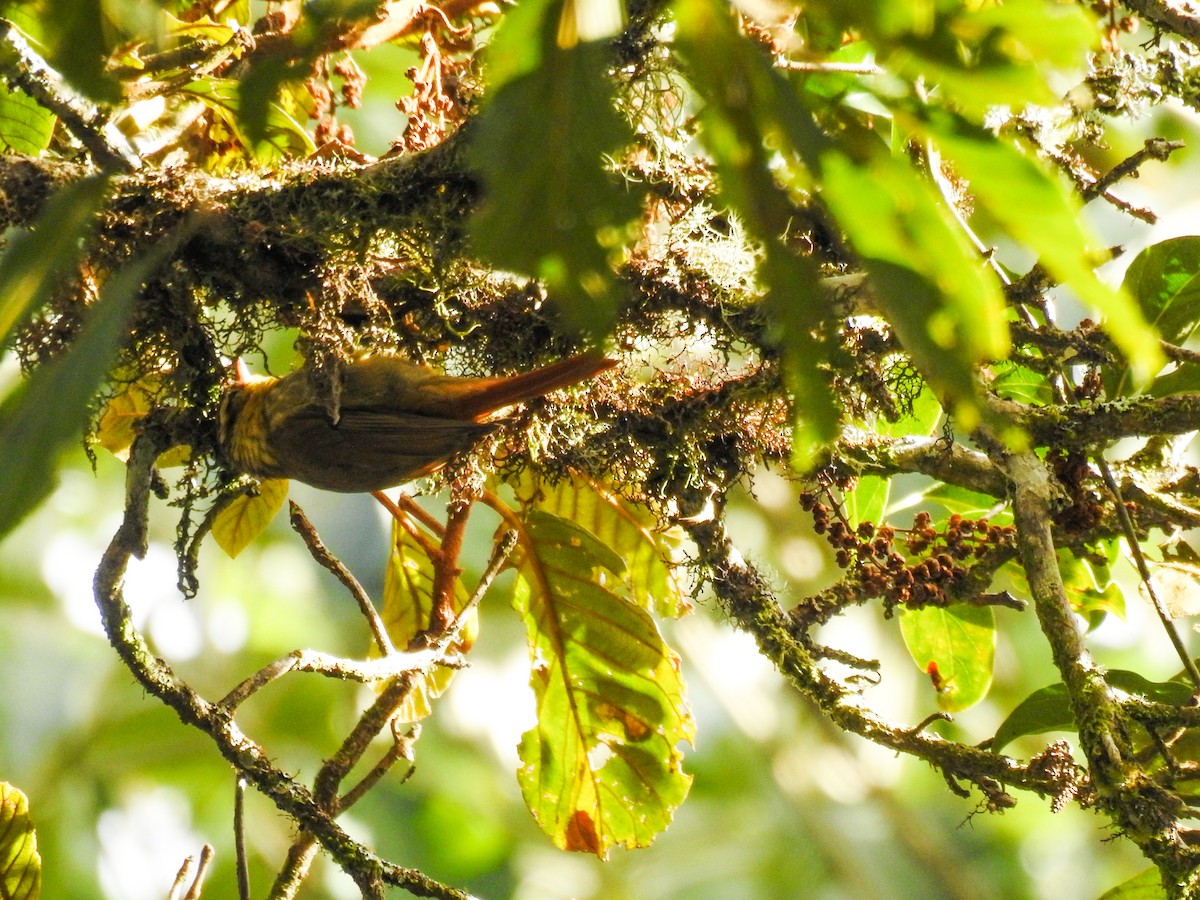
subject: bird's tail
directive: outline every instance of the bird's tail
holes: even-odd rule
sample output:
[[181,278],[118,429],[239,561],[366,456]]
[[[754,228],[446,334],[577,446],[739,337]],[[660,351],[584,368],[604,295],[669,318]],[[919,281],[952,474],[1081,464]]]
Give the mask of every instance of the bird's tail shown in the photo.
[[534,370],[512,376],[483,379],[473,385],[469,391],[464,391],[462,411],[466,417],[478,420],[499,409],[543,396],[555,390],[587,380],[616,365],[616,361],[595,352],[578,354]]

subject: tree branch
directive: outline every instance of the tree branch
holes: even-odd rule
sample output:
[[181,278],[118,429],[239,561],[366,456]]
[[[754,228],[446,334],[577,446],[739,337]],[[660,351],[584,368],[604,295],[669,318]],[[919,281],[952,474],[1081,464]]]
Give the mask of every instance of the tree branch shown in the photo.
[[983,791],[992,805],[1005,806],[1012,804],[1002,785],[1015,785],[1048,797],[1073,796],[1079,791],[1078,781],[1062,772],[1024,765],[1010,757],[949,741],[934,734],[889,724],[854,702],[844,686],[824,675],[814,654],[791,634],[787,618],[764,579],[738,553],[719,518],[703,523],[683,523],[696,545],[703,562],[711,573],[711,586],[735,623],[755,637],[761,653],[773,663],[792,686],[816,705],[837,726],[886,747],[921,758],[951,776],[972,782]]
[[281,810],[314,834],[333,859],[353,878],[365,897],[382,899],[384,883],[403,887],[415,895],[462,900],[465,895],[418,872],[388,863],[348,836],[316,802],[307,789],[273,764],[264,750],[246,736],[223,708],[207,701],[177,677],[166,662],[154,655],[140,631],[134,626],[130,610],[123,598],[121,581],[131,558],[145,555],[149,490],[154,460],[171,443],[162,428],[149,421],[146,428],[134,444],[127,470],[125,516],[102,558],[94,579],[95,597],[107,636],[117,653],[140,684],[174,710],[183,722],[208,734],[223,756]]

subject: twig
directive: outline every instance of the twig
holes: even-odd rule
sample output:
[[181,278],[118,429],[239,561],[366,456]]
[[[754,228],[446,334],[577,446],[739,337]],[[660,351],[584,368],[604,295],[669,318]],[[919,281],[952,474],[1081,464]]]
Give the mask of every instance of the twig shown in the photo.
[[217,706],[231,714],[247,699],[258,690],[295,668],[299,661],[294,653],[273,662],[244,680],[218,702]]
[[[440,554],[440,548],[425,535],[411,519],[417,518],[426,524],[425,518],[429,515],[416,504],[411,501],[403,508],[380,490],[371,494],[392,516],[399,526],[409,534],[431,561],[436,560]],[[439,522],[431,530],[440,537],[443,529]],[[401,503],[405,503],[406,496],[402,494],[400,498]]]
[[440,655],[444,655],[453,644],[457,642],[466,622],[466,614],[479,604],[496,577],[502,570],[518,542],[518,533],[511,529],[504,532],[496,543],[488,563],[475,589],[453,624],[434,645],[433,650]]
[[461,573],[458,562],[472,505],[471,501],[452,499],[448,507],[446,524],[438,556],[431,559],[434,569],[430,598],[430,617],[428,631],[433,634],[442,634],[451,628],[457,618],[454,609],[455,588]]
[[343,811],[351,807],[363,796],[398,762],[402,760],[409,762],[409,770],[400,778],[400,783],[407,781],[414,771],[412,746],[420,732],[420,725],[415,723],[405,736],[397,735],[394,721],[393,723],[393,743],[372,769],[357,784],[338,799],[338,810]]
[[1167,608],[1154,586],[1153,580],[1119,487],[1107,463],[1102,462],[1098,467],[1105,483],[1114,500],[1114,506],[1128,547],[1133,558],[1143,585],[1160,622],[1191,681],[1196,688],[1200,690],[1200,672],[1183,642]]
[[191,856],[186,856],[177,873],[167,895],[167,900],[184,900],[184,896],[180,892],[184,890],[186,883],[191,875],[193,866],[196,862],[195,858]]
[[1190,14],[1190,7],[1167,3],[1162,0],[1124,0],[1124,5],[1130,10],[1143,16],[1157,28],[1173,33],[1193,42],[1200,42],[1200,18]]
[[793,71],[816,74],[829,73],[836,73],[866,75],[878,75],[883,73],[883,69],[873,64],[823,61],[807,61],[784,58],[777,58],[775,64],[777,68]]
[[341,680],[348,680],[366,684],[376,683],[429,670],[435,666],[459,668],[465,664],[460,660],[445,654],[443,650],[431,648],[408,652],[395,652],[389,656],[376,659],[360,661],[311,650],[297,650],[265,667],[243,681],[216,705],[231,712],[258,690],[291,671],[316,673]]
[[369,625],[376,644],[382,654],[387,656],[396,652],[381,618],[369,596],[355,577],[339,559],[330,552],[321,540],[314,527],[297,503],[289,499],[290,522],[294,530],[301,536],[314,559],[331,573],[345,586],[357,603]]
[[235,861],[239,900],[251,900],[251,891],[245,833],[244,807],[245,803],[246,779],[239,774],[235,779],[234,804],[234,829]]
[[195,876],[189,889],[183,896],[182,900],[199,900],[205,878],[214,855],[214,848],[206,843],[202,848],[198,862]]

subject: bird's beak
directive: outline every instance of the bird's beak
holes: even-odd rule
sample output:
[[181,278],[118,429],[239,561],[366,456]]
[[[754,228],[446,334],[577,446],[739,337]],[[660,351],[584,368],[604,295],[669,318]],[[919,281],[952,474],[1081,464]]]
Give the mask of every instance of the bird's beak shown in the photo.
[[252,380],[252,374],[242,358],[238,357],[233,363],[235,380],[236,385],[245,385]]

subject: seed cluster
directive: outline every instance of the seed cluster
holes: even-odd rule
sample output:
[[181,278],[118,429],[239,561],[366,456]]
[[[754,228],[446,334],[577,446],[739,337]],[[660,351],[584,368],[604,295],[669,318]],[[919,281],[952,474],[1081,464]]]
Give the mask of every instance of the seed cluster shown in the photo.
[[1015,526],[990,524],[985,518],[972,519],[956,514],[951,515],[942,529],[935,528],[929,512],[916,513],[911,529],[898,529],[864,520],[852,529],[835,505],[821,501],[813,492],[801,495],[801,506],[812,515],[815,532],[824,536],[834,550],[837,565],[848,572],[848,578],[842,582],[846,602],[860,602],[869,597],[881,597],[888,616],[897,604],[912,608],[947,605],[955,598],[956,592],[967,580],[973,566],[996,549],[1011,546],[1015,535]]

